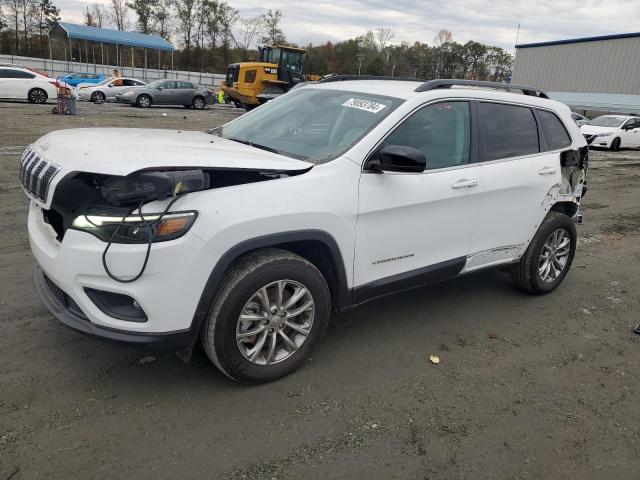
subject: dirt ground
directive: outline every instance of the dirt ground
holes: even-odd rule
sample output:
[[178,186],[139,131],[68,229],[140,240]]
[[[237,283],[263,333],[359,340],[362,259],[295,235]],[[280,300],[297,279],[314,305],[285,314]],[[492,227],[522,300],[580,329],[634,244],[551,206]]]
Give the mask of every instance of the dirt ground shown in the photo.
[[[32,284],[32,262],[26,232],[27,199],[17,182],[19,156],[27,144],[53,129],[89,126],[161,127],[202,130],[220,124],[238,114],[232,107],[201,111],[153,108],[146,111],[115,105],[82,104],[76,117],[50,115],[51,106],[0,102],[0,438],[0,479],[79,478],[337,479],[640,479],[640,336],[631,331],[640,318],[640,151],[593,152],[578,251],[570,275],[554,293],[543,297],[528,296],[515,289],[502,271],[486,272],[381,299],[335,318],[320,349],[303,369],[276,383],[255,387],[237,386],[216,370],[199,349],[190,364],[183,364],[175,355],[144,352],[83,336],[58,323],[39,302]],[[438,354],[442,362],[437,366],[428,362],[429,354]]]

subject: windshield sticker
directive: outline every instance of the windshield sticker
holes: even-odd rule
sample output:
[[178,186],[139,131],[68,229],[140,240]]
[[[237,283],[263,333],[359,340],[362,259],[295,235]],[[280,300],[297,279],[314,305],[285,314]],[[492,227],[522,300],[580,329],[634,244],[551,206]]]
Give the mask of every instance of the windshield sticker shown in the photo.
[[347,107],[354,108],[366,111],[372,113],[377,113],[384,109],[386,105],[378,103],[361,99],[351,98],[343,103],[342,106]]

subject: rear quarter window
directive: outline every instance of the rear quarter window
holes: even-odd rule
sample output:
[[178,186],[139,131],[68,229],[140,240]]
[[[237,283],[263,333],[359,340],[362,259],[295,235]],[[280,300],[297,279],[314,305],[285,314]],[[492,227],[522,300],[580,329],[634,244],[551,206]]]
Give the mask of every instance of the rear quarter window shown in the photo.
[[546,136],[547,142],[550,150],[555,150],[568,147],[572,144],[571,138],[564,125],[557,115],[551,112],[544,110],[537,110],[538,117],[540,121],[543,130]]
[[480,102],[478,106],[478,115],[482,150],[483,150],[483,161],[495,160],[521,156],[540,152],[537,124],[532,110],[528,107],[495,103]]

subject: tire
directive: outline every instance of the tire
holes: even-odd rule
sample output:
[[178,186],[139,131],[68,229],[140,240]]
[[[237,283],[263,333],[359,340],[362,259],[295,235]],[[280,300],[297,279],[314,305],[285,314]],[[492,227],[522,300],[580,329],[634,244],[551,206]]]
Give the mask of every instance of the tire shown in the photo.
[[[526,292],[539,295],[551,292],[562,282],[569,270],[576,250],[577,236],[576,228],[572,219],[565,214],[552,211],[547,215],[534,236],[529,246],[517,265],[512,271],[512,277],[518,287]],[[554,254],[547,247],[549,241],[553,244],[553,237],[558,231],[563,232],[562,244],[567,238],[569,241],[567,246],[557,249]],[[545,259],[549,259],[550,268],[545,278],[544,274]],[[566,247],[568,247],[565,258],[564,254]]]
[[93,102],[100,103],[104,103],[106,100],[105,94],[99,91],[93,93],[91,98]]
[[137,97],[136,102],[136,106],[140,107],[141,108],[146,108],[150,107],[152,103],[152,98],[148,95],[144,95],[144,94]]
[[42,89],[38,88],[34,88],[28,92],[28,102],[36,104],[43,104],[47,102],[48,96],[46,92]]
[[197,110],[201,110],[204,109],[206,103],[204,98],[201,96],[195,96],[192,102],[193,107]]
[[620,138],[616,137],[612,142],[610,148],[610,150],[614,151],[618,151],[620,148],[621,142]]
[[[234,380],[244,383],[262,383],[272,381],[291,373],[305,362],[323,338],[329,319],[331,303],[328,285],[319,270],[308,261],[288,251],[276,249],[265,249],[244,256],[230,269],[210,307],[210,312],[201,332],[201,341],[206,354],[220,370]],[[277,305],[277,300],[273,300],[279,281],[284,283],[281,305],[285,313],[270,309],[268,313],[259,299],[259,293],[266,287],[270,306]],[[294,295],[303,293],[302,285],[307,293],[287,308],[287,302],[293,300]],[[293,323],[307,332],[305,336],[288,326]],[[293,312],[309,305],[309,298],[312,305],[298,315]],[[246,337],[247,331],[256,331],[255,335],[239,339],[238,335]],[[294,349],[285,341],[285,337],[294,343]],[[240,315],[244,313],[249,320],[241,320]],[[275,343],[273,349],[270,342],[274,338]]]

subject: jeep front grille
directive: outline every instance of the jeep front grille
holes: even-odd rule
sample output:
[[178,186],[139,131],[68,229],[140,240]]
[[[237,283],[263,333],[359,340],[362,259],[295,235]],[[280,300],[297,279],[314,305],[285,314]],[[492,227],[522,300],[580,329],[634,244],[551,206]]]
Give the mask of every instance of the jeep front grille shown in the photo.
[[46,160],[40,156],[29,147],[22,156],[19,177],[20,182],[27,192],[28,192],[34,197],[46,203],[49,187],[51,182],[60,169],[60,167]]

